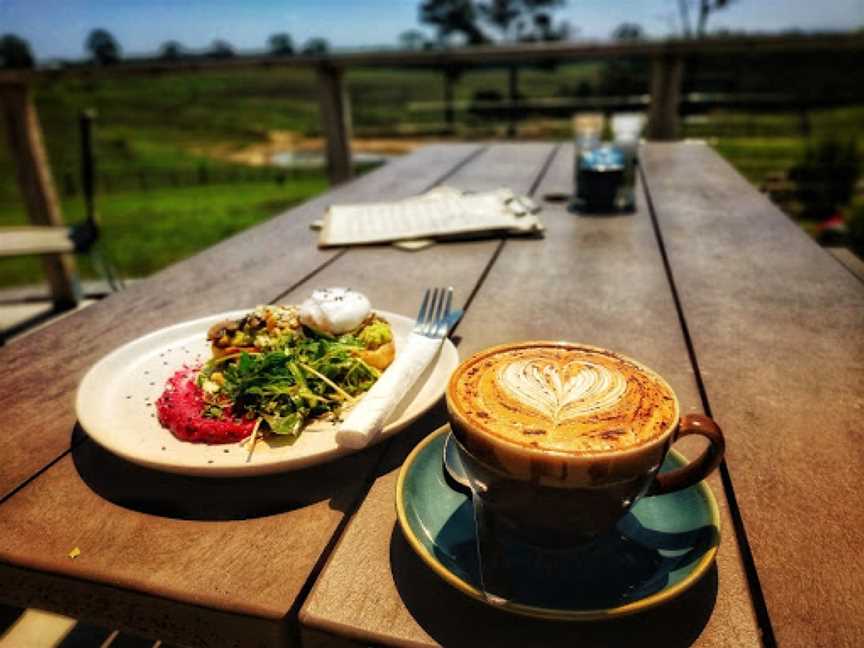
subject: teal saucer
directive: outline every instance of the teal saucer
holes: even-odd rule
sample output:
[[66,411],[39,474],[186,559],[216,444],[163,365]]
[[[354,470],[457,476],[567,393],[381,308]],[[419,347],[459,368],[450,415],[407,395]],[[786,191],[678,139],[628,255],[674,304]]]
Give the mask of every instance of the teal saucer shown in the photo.
[[[481,585],[473,510],[470,497],[451,487],[445,478],[441,452],[450,426],[444,426],[427,437],[415,448],[403,464],[397,484],[396,500],[398,520],[405,538],[423,561],[444,580],[473,598],[517,614],[558,620],[597,620],[635,613],[668,601],[694,584],[711,567],[719,541],[719,512],[715,498],[705,483],[663,496],[642,498],[618,524],[615,531],[592,545],[575,550],[543,552],[525,545],[509,544],[512,591],[506,599],[485,594]],[[683,456],[671,449],[660,472],[686,464]]]

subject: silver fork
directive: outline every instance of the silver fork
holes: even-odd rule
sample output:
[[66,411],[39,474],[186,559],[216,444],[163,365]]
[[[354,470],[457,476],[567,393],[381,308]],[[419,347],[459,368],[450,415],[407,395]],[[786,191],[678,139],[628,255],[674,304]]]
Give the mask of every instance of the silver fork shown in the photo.
[[462,313],[452,308],[453,288],[426,289],[412,332],[389,367],[345,419],[336,434],[336,440],[339,445],[354,448],[367,446],[382,430],[397,406],[436,356],[448,331]]
[[441,339],[445,337],[450,326],[450,322],[453,314],[451,310],[453,291],[452,287],[440,288],[426,289],[413,330],[414,333],[435,339]]

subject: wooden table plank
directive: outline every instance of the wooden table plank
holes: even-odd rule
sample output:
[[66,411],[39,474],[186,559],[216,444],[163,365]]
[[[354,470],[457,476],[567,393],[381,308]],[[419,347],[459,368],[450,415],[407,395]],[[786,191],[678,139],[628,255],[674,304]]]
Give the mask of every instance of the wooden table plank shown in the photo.
[[728,435],[727,462],[777,643],[782,646],[861,646],[864,642],[864,556],[860,548],[860,532],[864,525],[864,512],[860,505],[860,483],[864,468],[860,424],[864,410],[864,296],[861,282],[815,244],[799,228],[704,144],[682,145],[650,145],[644,155],[644,169],[711,409]]
[[0,366],[8,369],[0,374],[0,408],[5,414],[2,426],[6,448],[0,466],[0,500],[42,468],[68,450],[75,418],[73,408],[74,393],[81,376],[97,359],[114,348],[149,331],[180,321],[270,301],[336,256],[339,251],[316,249],[317,234],[308,227],[332,202],[371,200],[381,197],[405,197],[429,188],[444,174],[481,148],[474,145],[429,146],[323,195],[163,271],[55,324],[0,349]]
[[[700,645],[755,646],[760,643],[746,584],[719,479],[710,482],[721,504],[724,526],[717,569],[677,600],[654,611],[612,623],[562,624],[535,621],[503,614],[468,599],[439,580],[414,556],[395,524],[393,497],[398,467],[408,450],[434,426],[430,425],[402,437],[379,469],[380,476],[349,526],[300,613],[302,624],[312,633],[329,633],[367,642],[415,646],[450,645],[619,645],[637,634],[673,645],[686,645],[697,640]],[[508,240],[458,330],[462,357],[494,343],[541,337],[578,340],[611,347],[641,359],[665,375],[680,395],[684,411],[699,410],[699,397],[644,199],[635,215],[610,218],[575,216],[559,205],[547,204],[541,216],[549,231],[543,241]],[[539,188],[538,195],[571,191],[573,152],[569,145],[560,152]]]
[[851,273],[864,283],[864,261],[855,254],[851,249],[842,247],[829,247],[825,249]]
[[0,227],[0,258],[27,255],[57,254],[74,252],[75,244],[70,237],[70,230],[66,227],[35,226]]
[[[306,583],[344,517],[364,494],[372,468],[384,449],[378,446],[329,464],[286,475],[245,480],[205,480],[166,475],[131,465],[101,450],[94,442],[82,441],[74,450],[6,501],[0,509],[0,558],[16,567],[37,570],[50,575],[107,584],[109,591],[122,589],[158,602],[167,599],[202,609],[222,610],[272,622],[259,624],[257,636],[271,635],[299,604]],[[421,288],[431,281],[453,280],[463,301],[483,272],[495,248],[494,240],[445,246],[411,254],[390,247],[351,249],[285,297],[287,302],[306,295],[314,287],[332,283],[349,284],[369,294],[376,306],[409,313],[417,307]],[[456,186],[484,188],[509,183],[515,190],[527,190],[554,148],[549,144],[524,147],[499,146],[471,161],[447,181]],[[519,156],[520,165],[503,165],[500,175],[489,169],[491,155],[495,159]],[[145,633],[149,628],[136,626],[136,619],[118,619],[119,626]],[[65,556],[74,545],[81,548],[81,555],[73,561]],[[177,629],[182,610],[170,627]],[[439,272],[431,266],[444,261]]]

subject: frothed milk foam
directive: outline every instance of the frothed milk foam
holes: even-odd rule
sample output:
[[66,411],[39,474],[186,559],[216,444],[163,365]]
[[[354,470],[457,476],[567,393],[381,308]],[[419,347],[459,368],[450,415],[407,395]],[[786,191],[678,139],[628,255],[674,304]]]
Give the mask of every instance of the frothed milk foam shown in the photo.
[[486,436],[488,442],[504,444],[514,450],[521,446],[527,453],[542,452],[591,455],[620,451],[642,445],[660,436],[676,422],[678,411],[677,402],[671,389],[659,376],[632,361],[608,351],[585,346],[548,343],[528,343],[501,347],[482,353],[463,363],[452,378],[448,392],[448,403],[473,430],[468,436]]

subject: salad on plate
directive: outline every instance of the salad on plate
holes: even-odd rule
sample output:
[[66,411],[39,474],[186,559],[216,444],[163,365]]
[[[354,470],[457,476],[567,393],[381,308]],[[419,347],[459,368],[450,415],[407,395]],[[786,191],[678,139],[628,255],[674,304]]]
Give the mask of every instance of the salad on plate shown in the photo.
[[212,355],[202,366],[184,367],[171,376],[155,405],[159,422],[181,440],[209,444],[251,441],[250,451],[259,436],[277,436],[290,443],[297,439],[310,422],[323,419],[337,420],[373,385],[395,356],[393,333],[387,321],[373,311],[367,297],[346,287],[317,290],[299,306],[262,305],[237,320],[227,320],[214,325],[206,332]]

